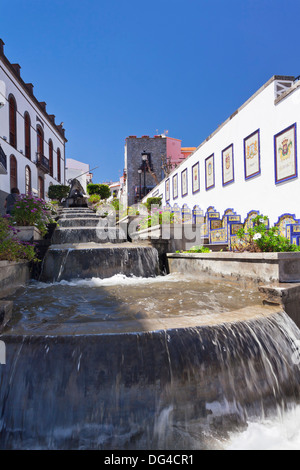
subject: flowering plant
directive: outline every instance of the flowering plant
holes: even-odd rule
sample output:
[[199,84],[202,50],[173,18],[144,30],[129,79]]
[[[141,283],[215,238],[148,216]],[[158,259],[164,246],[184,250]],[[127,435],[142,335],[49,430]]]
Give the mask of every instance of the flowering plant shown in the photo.
[[13,221],[16,225],[23,226],[36,226],[43,236],[47,233],[47,225],[51,223],[55,223],[55,221],[52,217],[53,213],[53,207],[45,201],[30,194],[29,195],[21,194],[17,199],[12,212]]
[[259,215],[252,219],[253,223],[252,227],[248,228],[248,232],[243,228],[237,231],[237,235],[241,241],[234,245],[234,250],[237,251],[264,252],[281,252],[300,251],[300,247],[296,245],[291,244],[289,239],[279,234],[279,227],[275,226],[268,229],[268,217]]
[[35,254],[34,243],[26,242],[19,240],[16,235],[18,230],[11,225],[11,221],[12,217],[8,215],[4,216],[5,217],[0,217],[0,260],[17,261],[23,260],[30,261],[38,261]]

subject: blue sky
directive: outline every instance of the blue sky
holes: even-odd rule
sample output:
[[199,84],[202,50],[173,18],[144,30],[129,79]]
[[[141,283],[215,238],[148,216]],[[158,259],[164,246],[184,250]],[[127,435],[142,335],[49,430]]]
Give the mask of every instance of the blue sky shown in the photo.
[[125,138],[130,135],[154,135],[168,129],[168,135],[182,140],[182,146],[197,146],[273,75],[300,75],[299,46],[300,0],[147,0],[0,0],[1,19],[0,37],[5,41],[5,53],[9,60],[20,64],[23,80],[34,83],[34,92],[38,100],[47,102],[47,112],[55,114],[58,125],[63,120],[67,138],[66,156],[88,163],[91,168],[99,166],[94,172],[94,183],[118,179],[123,172]]

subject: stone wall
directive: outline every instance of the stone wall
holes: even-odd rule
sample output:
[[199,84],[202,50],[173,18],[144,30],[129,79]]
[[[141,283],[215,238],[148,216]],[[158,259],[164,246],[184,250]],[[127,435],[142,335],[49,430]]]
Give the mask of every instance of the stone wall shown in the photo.
[[256,282],[267,282],[296,283],[300,283],[300,252],[264,253],[242,253],[219,252],[215,253],[167,253],[169,273],[178,272],[193,274],[197,274],[206,273],[214,275],[221,275],[225,277],[232,277],[240,279],[250,279]]
[[[148,137],[143,137],[139,138],[135,137],[129,137],[126,139],[125,154],[125,159],[127,168],[127,179],[128,201],[128,205],[133,205],[136,201],[135,196],[136,198],[135,187],[140,188],[140,178],[138,171],[142,164],[142,152],[151,153],[151,162],[153,170],[160,182],[162,179],[162,171],[161,167],[162,165],[162,155],[166,155],[166,137],[157,136],[152,138]],[[148,172],[146,172],[146,186],[151,186],[152,187],[156,186],[156,182],[152,175]],[[144,175],[142,172],[141,177],[141,187],[143,192],[144,182]]]
[[0,298],[10,295],[19,287],[23,286],[29,281],[30,277],[30,271],[28,262],[20,262],[0,261]]

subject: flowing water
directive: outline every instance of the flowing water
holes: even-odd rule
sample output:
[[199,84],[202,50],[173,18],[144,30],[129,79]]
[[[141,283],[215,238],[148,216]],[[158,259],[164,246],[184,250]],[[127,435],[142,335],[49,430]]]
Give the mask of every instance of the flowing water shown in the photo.
[[300,331],[284,311],[263,307],[257,288],[232,281],[189,278],[178,274],[145,278],[118,274],[106,279],[94,278],[45,283],[33,281],[14,296],[14,316],[0,338],[6,343],[7,364],[0,367],[0,449],[187,449],[300,448],[299,416],[300,374],[297,347],[300,343]]
[[26,288],[20,289],[17,296],[13,296],[14,304],[14,318],[7,329],[10,334],[52,334],[75,333],[80,334],[127,331],[143,331],[145,323],[161,319],[185,317],[204,318],[207,323],[217,313],[219,314],[261,303],[260,295],[255,286],[247,289],[237,282],[231,281],[217,282],[208,278],[200,280],[177,274],[145,278],[134,276],[127,277],[121,273],[108,278],[74,279],[70,281],[63,280],[52,283],[47,283],[32,281]]
[[113,228],[104,229],[90,209],[63,209],[61,216],[61,227],[55,231],[51,245],[43,261],[40,282],[32,281],[13,296],[14,307],[13,316],[0,336],[1,346],[5,345],[6,363],[0,365],[0,449],[98,449],[111,450],[142,449],[185,450],[189,449],[300,448],[300,353],[300,331],[293,321],[280,308],[263,306],[257,287],[223,279],[195,278],[175,274],[164,276],[159,275],[158,251],[150,246],[135,245],[118,236],[113,242],[107,235],[121,232]]

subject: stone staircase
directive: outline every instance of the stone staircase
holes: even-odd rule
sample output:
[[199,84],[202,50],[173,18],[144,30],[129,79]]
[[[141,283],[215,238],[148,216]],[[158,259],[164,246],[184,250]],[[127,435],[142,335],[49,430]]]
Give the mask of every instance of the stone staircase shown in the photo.
[[51,243],[42,262],[41,270],[38,280],[46,282],[51,282],[93,277],[104,278],[110,277],[116,274],[133,275],[145,277],[151,277],[160,273],[158,253],[155,248],[139,243],[132,243],[127,240],[127,232],[122,227],[108,226],[107,220],[95,215],[93,211],[87,208],[63,208],[59,214],[58,225],[55,229],[51,238]]
[[58,222],[58,226],[55,230],[52,236],[51,243],[55,245],[59,244],[78,243],[88,243],[92,242],[97,243],[121,243],[127,241],[127,237],[124,231],[118,227],[108,227],[106,220],[96,215],[95,212],[87,208],[64,208],[61,212]]

